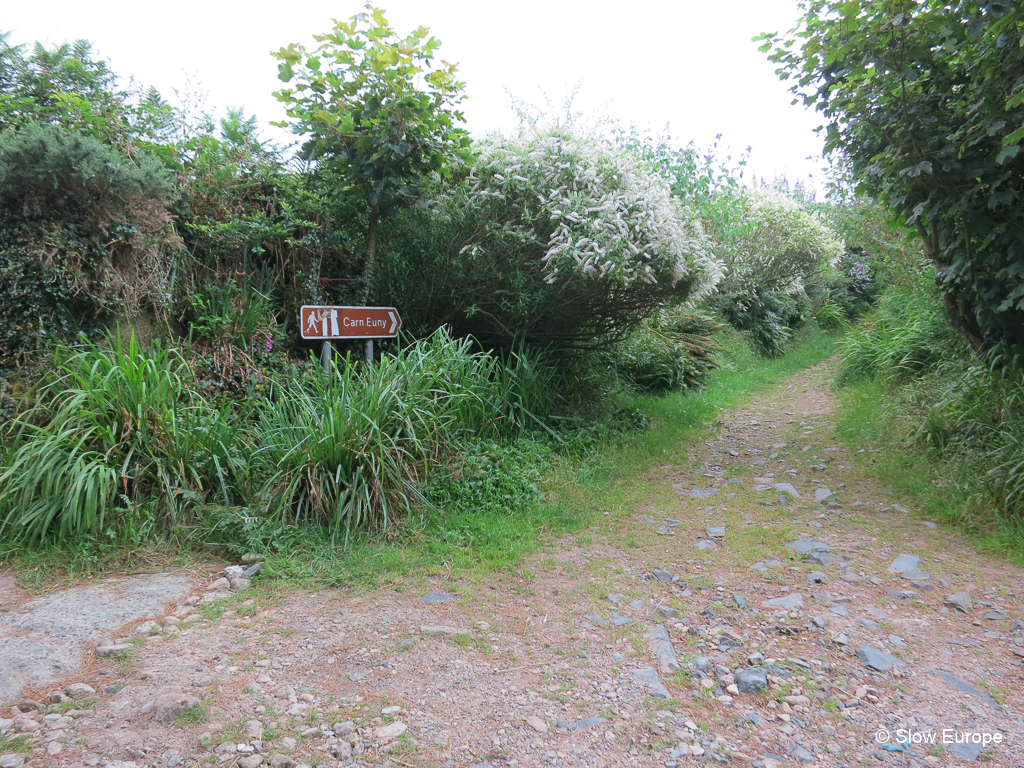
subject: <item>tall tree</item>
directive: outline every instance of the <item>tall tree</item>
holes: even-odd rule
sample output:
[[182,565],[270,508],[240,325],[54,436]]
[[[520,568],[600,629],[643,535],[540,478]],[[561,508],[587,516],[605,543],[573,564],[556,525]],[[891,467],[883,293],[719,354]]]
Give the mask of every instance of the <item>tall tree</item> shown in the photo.
[[826,151],[839,150],[846,154],[862,187],[880,198],[917,228],[929,257],[934,261],[950,318],[977,350],[1002,343],[1024,353],[1024,153],[1019,152],[1024,133],[1024,6],[1011,0],[976,1],[890,0],[806,0],[800,4],[804,14],[796,28],[783,35],[765,34],[761,50],[779,65],[780,78],[793,80],[792,92],[826,117]]
[[337,20],[331,32],[314,37],[321,44],[311,51],[295,43],[273,54],[279,61],[279,78],[290,86],[274,94],[285,105],[293,132],[307,136],[303,151],[339,180],[341,189],[356,188],[365,198],[368,210],[367,255],[363,276],[367,296],[372,276],[379,218],[391,208],[420,198],[424,182],[434,174],[450,175],[449,164],[469,157],[469,135],[458,125],[464,117],[456,108],[463,98],[464,83],[455,78],[456,66],[442,60],[436,67],[433,60],[440,43],[422,26],[403,38],[391,28],[382,10],[367,4],[367,10],[344,22]]

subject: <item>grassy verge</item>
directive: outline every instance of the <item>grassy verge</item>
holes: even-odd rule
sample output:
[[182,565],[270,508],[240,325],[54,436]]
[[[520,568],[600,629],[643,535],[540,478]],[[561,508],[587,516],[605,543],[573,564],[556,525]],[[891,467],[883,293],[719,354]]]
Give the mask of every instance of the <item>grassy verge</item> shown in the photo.
[[[412,515],[392,526],[386,539],[356,533],[345,545],[316,525],[287,525],[278,520],[255,521],[253,531],[231,531],[231,540],[271,541],[274,546],[266,553],[265,576],[358,589],[383,585],[418,590],[425,584],[460,576],[520,567],[523,557],[557,538],[592,524],[604,510],[624,504],[646,487],[644,471],[654,463],[687,461],[690,449],[722,412],[788,375],[826,359],[834,351],[834,339],[821,333],[804,333],[793,340],[785,356],[767,360],[753,355],[737,334],[724,333],[729,353],[704,390],[678,392],[662,397],[640,397],[635,404],[650,418],[651,430],[599,448],[582,459],[553,456],[537,481],[547,500],[514,506],[512,511],[477,511],[464,505],[457,510],[417,508]],[[98,548],[95,543],[69,551],[66,546],[17,557],[15,564],[41,588],[55,579],[65,582],[76,576],[95,576],[116,563],[116,547]],[[209,550],[191,550],[183,544],[175,562],[183,565],[209,559]],[[158,557],[149,564],[161,565]]]
[[980,461],[972,461],[962,453],[947,459],[928,448],[915,444],[912,438],[920,426],[921,416],[910,412],[910,406],[902,401],[900,388],[874,379],[849,385],[840,390],[841,410],[837,428],[844,443],[855,452],[855,460],[866,473],[891,487],[916,506],[926,510],[930,518],[948,524],[971,538],[978,549],[1006,558],[1019,565],[1024,565],[1024,526],[1019,518],[1003,514],[979,480],[985,473]]

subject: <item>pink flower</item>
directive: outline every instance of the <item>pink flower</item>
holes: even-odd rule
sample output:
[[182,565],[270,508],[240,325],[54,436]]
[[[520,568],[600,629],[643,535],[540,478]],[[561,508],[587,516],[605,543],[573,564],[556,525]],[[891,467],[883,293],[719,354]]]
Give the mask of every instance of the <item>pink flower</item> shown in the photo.
[[268,352],[272,351],[273,349],[273,343],[272,336],[268,335],[267,337],[266,344],[266,348]]

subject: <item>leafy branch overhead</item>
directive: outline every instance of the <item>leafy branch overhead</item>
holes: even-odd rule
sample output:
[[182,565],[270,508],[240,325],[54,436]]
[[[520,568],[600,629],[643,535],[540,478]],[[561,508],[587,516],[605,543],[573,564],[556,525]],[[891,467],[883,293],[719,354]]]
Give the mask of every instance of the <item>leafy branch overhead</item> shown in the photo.
[[800,4],[805,13],[795,29],[784,35],[764,34],[762,47],[799,99],[825,116],[826,150],[839,150],[847,156],[863,188],[877,195],[917,229],[937,270],[951,320],[977,348],[1002,343],[1019,346],[1024,334],[1024,153],[1019,152],[1024,135],[1024,6],[1009,1],[936,3],[905,0],[870,0],[862,2],[811,0]]

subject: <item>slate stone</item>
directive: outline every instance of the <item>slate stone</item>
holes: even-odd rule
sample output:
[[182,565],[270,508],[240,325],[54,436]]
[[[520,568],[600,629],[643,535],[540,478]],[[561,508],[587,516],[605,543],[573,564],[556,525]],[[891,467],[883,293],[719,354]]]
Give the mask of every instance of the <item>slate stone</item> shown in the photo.
[[451,595],[444,593],[432,592],[425,595],[421,598],[424,602],[433,604],[449,602],[454,599]]
[[707,498],[718,494],[719,490],[720,489],[712,487],[713,488],[694,488],[689,491],[689,496],[696,498]]
[[741,595],[734,593],[732,597],[738,607],[747,612],[756,613],[757,609],[750,605],[748,601]]
[[608,594],[606,599],[610,602],[614,604],[620,604],[623,599],[623,595],[613,594]]
[[762,727],[765,722],[756,712],[750,712],[745,715],[744,720],[758,727]]
[[902,513],[906,513],[910,511],[909,509],[897,504],[890,505],[893,510]]
[[677,610],[668,606],[657,606],[655,612],[660,616],[664,618],[677,618],[679,614]]
[[835,566],[844,567],[846,564],[842,557],[824,552],[811,552],[806,555],[807,560],[815,564],[828,567]]
[[803,597],[798,593],[793,593],[780,597],[761,602],[763,606],[779,610],[785,610],[802,609],[803,605]]
[[861,618],[856,622],[861,626],[870,630],[877,630],[878,626],[876,622],[870,619]]
[[751,569],[761,572],[767,572],[769,569],[767,565],[764,562],[760,561],[751,566]]
[[910,590],[895,590],[887,588],[885,591],[888,596],[900,599],[912,599],[918,596],[918,593]]
[[916,571],[921,562],[921,558],[904,553],[899,555],[887,569],[890,573],[903,573],[907,571]]
[[827,488],[818,488],[815,492],[815,497],[818,504],[835,498],[834,492]]
[[792,757],[796,758],[799,763],[804,764],[809,764],[815,762],[815,756],[807,750],[794,741],[791,741],[788,748],[788,752]]
[[800,499],[801,495],[800,494],[791,483],[784,482],[782,483],[777,483],[773,484],[773,488],[796,499]]
[[629,603],[628,606],[634,609],[638,609],[642,608],[644,604],[644,600],[639,599]]
[[835,605],[830,608],[830,612],[836,615],[841,616],[849,616],[849,611],[845,605]]
[[607,718],[599,717],[590,717],[576,721],[571,727],[571,731],[578,731],[585,730],[608,721]]
[[822,584],[828,581],[827,575],[819,571],[813,571],[807,575],[807,580],[812,584]]
[[662,625],[654,625],[644,636],[648,641],[651,653],[659,662],[662,674],[668,675],[681,668],[666,628]]
[[611,621],[615,626],[624,626],[632,622],[630,618],[622,616],[617,613],[613,613]]
[[671,583],[673,574],[665,569],[656,568],[652,570],[652,576],[661,583]]
[[660,679],[655,669],[651,667],[635,670],[631,670],[630,675],[637,681],[647,686],[648,692],[656,698],[665,699],[671,698],[670,694]]
[[588,613],[583,616],[583,620],[584,619],[596,625],[606,627],[610,626],[609,622],[605,619],[599,615],[595,613]]
[[984,619],[989,620],[1004,620],[1007,618],[1003,615],[995,612],[985,613]]
[[716,548],[715,542],[706,539],[697,541],[694,545],[697,549],[702,550],[706,550]]
[[901,665],[900,661],[893,656],[869,644],[862,644],[857,649],[857,655],[859,660],[865,667],[881,672],[889,671],[895,665]]
[[646,524],[652,526],[652,527],[658,525],[657,521],[651,518],[644,516],[638,518],[641,522]]
[[794,550],[799,553],[804,554],[812,552],[828,552],[833,548],[819,541],[810,539],[801,539],[789,543],[785,546]]
[[735,683],[740,693],[747,694],[757,693],[767,689],[767,670],[761,667],[750,669],[740,669],[735,672]]
[[702,656],[693,658],[690,662],[690,665],[700,671],[705,672],[709,670],[712,666],[710,659]]
[[931,578],[930,572],[916,571],[905,571],[901,573],[901,577],[908,580],[917,580],[926,581]]
[[726,526],[713,526],[706,528],[706,534],[708,538],[721,538],[725,537],[726,533]]
[[964,760],[971,761],[977,761],[986,747],[980,743],[967,742],[969,743],[953,743],[945,745],[948,752]]

